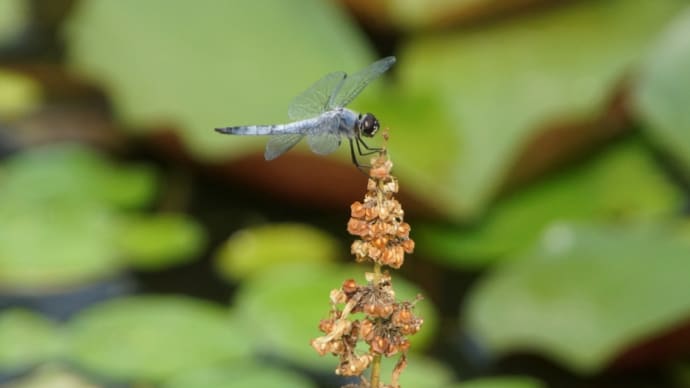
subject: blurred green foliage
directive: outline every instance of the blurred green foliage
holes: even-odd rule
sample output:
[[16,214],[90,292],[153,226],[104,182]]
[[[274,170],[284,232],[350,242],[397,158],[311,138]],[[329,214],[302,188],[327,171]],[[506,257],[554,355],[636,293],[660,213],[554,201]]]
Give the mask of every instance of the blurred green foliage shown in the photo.
[[554,224],[547,229],[540,243],[533,249],[498,267],[475,288],[464,313],[471,331],[496,354],[521,350],[531,350],[546,354],[583,373],[591,373],[601,369],[616,355],[632,343],[636,343],[665,328],[682,323],[690,309],[687,274],[690,269],[690,241],[670,226],[635,226]]
[[670,152],[683,164],[686,176],[690,176],[690,111],[687,107],[690,103],[690,52],[690,8],[686,8],[665,31],[648,55],[642,66],[635,90],[634,99],[640,116],[646,123],[649,134],[662,146]]
[[65,354],[65,344],[56,323],[49,320],[38,314],[19,309],[12,309],[1,312],[0,317],[0,370],[20,370],[28,366],[37,365],[42,362],[56,360]]
[[637,139],[620,144],[582,165],[572,168],[501,201],[491,208],[482,223],[472,228],[454,228],[431,224],[419,227],[416,233],[420,249],[447,264],[463,267],[485,266],[531,246],[546,227],[555,221],[566,220],[592,221],[596,220],[623,223],[632,223],[667,219],[677,213],[682,206],[682,193],[658,168],[652,156]]
[[[115,274],[127,265],[123,258],[142,264],[162,266],[193,257],[201,249],[202,231],[188,216],[150,216],[145,220],[131,217],[131,212],[150,203],[155,193],[156,185],[155,172],[148,166],[117,166],[94,150],[73,143],[35,148],[16,155],[4,162],[0,170],[0,237],[0,282],[2,288],[28,291],[73,286]],[[165,244],[161,249],[151,244]]]
[[332,237],[320,230],[303,224],[271,224],[263,226],[243,229],[232,235],[221,247],[216,256],[216,266],[221,274],[230,280],[241,280],[277,265],[289,263],[309,263],[314,266],[318,266],[334,260],[342,256],[337,243]]

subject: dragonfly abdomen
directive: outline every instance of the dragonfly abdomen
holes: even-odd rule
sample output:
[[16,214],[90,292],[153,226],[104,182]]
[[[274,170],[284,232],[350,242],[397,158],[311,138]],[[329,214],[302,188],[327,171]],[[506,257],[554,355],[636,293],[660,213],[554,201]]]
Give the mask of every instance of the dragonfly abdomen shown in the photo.
[[254,136],[289,134],[304,134],[308,128],[313,128],[319,118],[313,118],[284,124],[268,125],[256,125],[240,126],[216,128],[215,129],[218,133],[228,134]]

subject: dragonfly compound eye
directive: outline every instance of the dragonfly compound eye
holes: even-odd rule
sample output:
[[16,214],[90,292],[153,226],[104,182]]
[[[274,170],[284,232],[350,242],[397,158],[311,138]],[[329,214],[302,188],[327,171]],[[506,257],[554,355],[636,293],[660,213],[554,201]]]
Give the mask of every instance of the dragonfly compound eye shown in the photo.
[[379,129],[379,122],[372,113],[366,113],[360,123],[360,130],[363,135],[369,137],[373,137]]

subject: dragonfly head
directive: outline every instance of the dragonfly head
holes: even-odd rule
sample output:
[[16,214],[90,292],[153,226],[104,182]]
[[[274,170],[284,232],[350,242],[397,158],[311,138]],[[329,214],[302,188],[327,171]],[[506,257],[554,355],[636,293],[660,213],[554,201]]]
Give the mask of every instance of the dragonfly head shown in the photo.
[[360,133],[365,136],[369,137],[373,137],[379,129],[379,123],[373,114],[367,112],[364,116],[360,115],[359,122],[358,124]]

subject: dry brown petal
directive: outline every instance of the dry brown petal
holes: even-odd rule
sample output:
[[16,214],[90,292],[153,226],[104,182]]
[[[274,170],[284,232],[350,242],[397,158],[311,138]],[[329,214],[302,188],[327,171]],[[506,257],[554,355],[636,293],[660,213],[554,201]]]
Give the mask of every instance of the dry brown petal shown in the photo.
[[368,247],[367,256],[373,259],[374,260],[378,259],[381,256],[382,252],[381,250],[375,247],[371,246]]
[[385,233],[386,228],[386,224],[380,221],[377,221],[370,226],[370,231],[372,236],[379,236]]
[[396,229],[395,235],[402,238],[407,238],[411,229],[410,225],[405,222],[401,222],[397,227],[397,231]]
[[376,336],[369,344],[371,348],[372,351],[379,354],[385,354],[389,346],[389,344],[387,340],[380,336]]
[[358,285],[354,279],[347,279],[349,280],[344,281],[341,288],[346,295],[350,296],[355,293],[358,289]]
[[374,239],[373,239],[371,243],[373,246],[381,250],[385,249],[388,243],[388,239],[384,237],[378,237]]
[[364,236],[369,233],[369,224],[362,220],[354,218],[350,218],[349,223],[348,221],[347,229],[349,233],[355,235]]
[[378,216],[378,209],[375,207],[367,207],[365,210],[365,220],[370,221],[371,221],[377,218]]
[[365,209],[363,204],[358,201],[357,201],[352,204],[351,205],[351,216],[355,218],[363,218]]
[[377,183],[376,181],[372,179],[368,179],[367,186],[367,191],[371,192],[375,192],[377,189]]
[[330,292],[329,298],[331,303],[331,304],[335,305],[336,304],[344,303],[347,301],[347,297],[343,291],[339,289],[335,289]]
[[409,239],[402,241],[401,245],[403,249],[406,253],[412,253],[414,250],[415,244],[414,240],[410,239]]
[[332,319],[324,319],[320,321],[319,326],[319,330],[324,333],[327,333],[331,332],[334,326],[334,323]]
[[366,319],[364,320],[363,320],[360,326],[360,336],[366,340],[371,340],[374,334],[374,324],[371,320]]
[[388,193],[397,193],[399,189],[399,186],[397,180],[393,178],[389,179],[391,180],[385,182],[382,187],[382,191],[387,194]]

